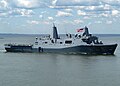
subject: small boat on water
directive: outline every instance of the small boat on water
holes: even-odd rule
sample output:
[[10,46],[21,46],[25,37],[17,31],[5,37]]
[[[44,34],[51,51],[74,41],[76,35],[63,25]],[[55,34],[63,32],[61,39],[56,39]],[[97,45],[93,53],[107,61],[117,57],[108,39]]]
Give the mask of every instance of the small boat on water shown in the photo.
[[76,34],[74,35],[68,34],[67,33],[65,37],[60,37],[57,31],[57,28],[54,24],[53,26],[53,34],[52,36],[50,35],[46,37],[36,37],[35,41],[32,45],[20,44],[5,44],[5,48],[6,52],[35,52],[44,53],[42,52],[51,53],[62,53],[79,54],[88,54],[103,55],[103,54],[108,55],[113,55],[116,49],[117,45],[118,44],[103,44],[103,42],[98,40],[98,37],[94,36],[93,35],[89,33],[89,31],[87,27],[85,27],[81,29],[78,29],[80,30],[78,31],[83,30],[85,31],[81,34]]

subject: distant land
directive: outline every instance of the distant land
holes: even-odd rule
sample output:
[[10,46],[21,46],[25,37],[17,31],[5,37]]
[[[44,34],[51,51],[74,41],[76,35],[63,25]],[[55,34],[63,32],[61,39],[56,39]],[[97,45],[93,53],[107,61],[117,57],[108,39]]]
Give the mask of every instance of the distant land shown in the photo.
[[107,37],[116,36],[120,36],[120,34],[92,34],[94,35],[102,37]]
[[[31,36],[29,37],[34,36],[36,36],[34,37],[39,36],[45,36],[50,34],[22,34],[10,33],[0,33],[0,37],[6,37],[11,36],[9,37],[17,36],[15,37],[19,36],[17,37],[22,36]],[[116,36],[120,36],[120,34],[92,34],[99,37],[109,37]],[[61,34],[59,35],[64,36],[66,34]]]

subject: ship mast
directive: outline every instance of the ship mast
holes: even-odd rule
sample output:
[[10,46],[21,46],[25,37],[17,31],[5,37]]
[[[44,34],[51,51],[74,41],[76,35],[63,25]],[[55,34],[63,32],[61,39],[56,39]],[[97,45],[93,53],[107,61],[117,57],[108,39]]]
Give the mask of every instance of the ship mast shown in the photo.
[[84,31],[83,36],[86,36],[84,35],[89,36],[90,35],[89,32],[88,28],[85,26],[84,30],[85,28],[85,33]]
[[59,39],[58,35],[57,28],[53,22],[53,38],[55,39]]

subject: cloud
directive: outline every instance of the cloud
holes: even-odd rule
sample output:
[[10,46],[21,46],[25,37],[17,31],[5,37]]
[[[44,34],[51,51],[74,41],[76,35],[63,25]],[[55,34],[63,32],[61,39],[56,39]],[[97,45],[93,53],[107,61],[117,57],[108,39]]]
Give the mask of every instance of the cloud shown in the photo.
[[8,15],[15,16],[27,16],[28,17],[34,14],[35,13],[31,10],[21,9],[15,8],[17,9],[12,10],[8,12]]
[[112,10],[112,15],[114,16],[119,14],[120,12],[117,10]]
[[16,7],[27,8],[32,8],[39,7],[38,1],[37,0],[33,1],[33,0],[32,1],[28,0],[14,0],[15,5]]
[[48,17],[49,20],[53,20],[53,17]]
[[66,12],[72,12],[73,10],[69,8],[70,9],[65,9]]
[[53,6],[55,6],[58,0],[53,0],[52,3]]
[[5,11],[9,9],[9,3],[5,0],[1,0],[0,3],[0,11]]
[[77,24],[83,23],[83,21],[81,20],[74,20],[74,23]]
[[29,8],[27,9],[31,8],[29,9],[33,8],[37,8],[42,7],[43,8],[48,7],[48,3],[43,0],[39,1],[41,0],[11,0],[13,1],[13,5],[16,7],[21,8]]
[[8,5],[7,1],[3,0],[1,1],[0,2],[0,8],[7,8],[8,6]]
[[107,24],[112,24],[114,22],[112,21],[106,21]]
[[113,6],[120,6],[120,0],[100,0],[103,2]]
[[[16,7],[14,7],[14,5],[15,3],[13,4],[13,3],[15,0],[11,0],[10,2],[9,0],[2,0],[0,1],[0,15],[1,17],[11,17],[12,16],[12,17],[15,16],[16,17],[16,16],[26,16],[28,17],[34,14],[34,13],[32,9],[25,9],[25,8],[16,8]],[[26,5],[27,6],[27,4],[29,4],[29,3],[27,3],[27,0],[16,0],[16,3],[17,1],[23,1],[24,5]],[[25,3],[24,1],[26,1]],[[34,5],[34,2],[33,5]],[[22,2],[21,2],[22,3]],[[25,4],[26,3],[26,4]]]
[[55,2],[56,6],[97,6],[106,4],[114,6],[120,6],[120,0],[69,0],[71,1],[63,0],[53,0],[57,2]]
[[43,18],[43,15],[39,15],[39,18]]
[[120,12],[120,8],[113,6],[107,5],[109,4],[103,4],[105,5],[93,6],[83,6],[79,8],[78,7],[77,14],[80,16],[89,16],[87,15],[94,17],[108,17],[115,16],[119,16]]
[[0,17],[4,17],[2,16],[7,17],[7,13],[0,13]]
[[83,19],[88,19],[86,20],[91,19],[90,17],[86,16],[84,16]]
[[39,24],[39,21],[31,20],[33,21],[27,21],[28,24]]
[[87,15],[86,12],[79,10],[78,9],[77,13],[80,17],[82,15],[83,16]]
[[56,17],[65,17],[72,16],[72,14],[67,12],[59,11],[58,10]]
[[100,24],[103,22],[101,21],[95,21],[95,23]]
[[113,8],[109,5],[100,5],[98,6],[84,6],[84,8],[82,8],[83,10],[88,11],[109,11]]
[[[120,8],[117,6],[120,6],[120,0],[69,0],[71,1],[63,0],[55,0],[55,6],[52,8],[59,9],[70,9],[75,10],[73,9],[77,10],[77,13],[80,17],[81,15],[83,16],[88,15],[92,15],[96,16],[94,15],[98,16],[96,15],[106,17],[112,16],[116,16],[119,15]],[[66,11],[68,10],[65,11],[67,12],[70,10]]]
[[71,1],[63,0],[58,0],[56,4],[56,5],[61,6],[76,6],[74,5],[81,6],[92,6],[90,5],[94,6],[93,5],[95,6],[100,4],[101,3],[97,0],[69,0]]
[[111,15],[108,13],[102,13],[98,15],[101,17],[109,17]]
[[40,21],[36,20],[27,20],[27,23],[31,25],[37,25],[41,24],[44,25],[42,24],[48,25],[53,23],[54,22],[50,22],[54,19],[52,17],[48,17],[48,18],[49,19]]
[[[117,7],[120,6],[120,0],[69,0],[71,1],[63,0],[1,0],[0,3],[0,16],[14,16],[18,15],[23,16],[30,16],[36,13],[38,13],[34,10],[40,8],[48,8],[48,10],[43,13],[41,12],[41,15],[43,16],[39,16],[40,14],[38,16],[40,17],[38,18],[43,18],[44,13],[45,14],[48,15],[48,13],[47,12],[52,9],[57,9],[54,11],[57,11],[56,17],[64,17],[73,16],[73,12],[74,13],[74,15],[77,10],[77,15],[80,16],[91,16],[96,17],[94,16],[102,17],[119,16],[120,12],[119,13],[120,9],[120,8]],[[62,11],[60,10],[58,9],[62,9]],[[49,19],[48,16],[47,18]]]

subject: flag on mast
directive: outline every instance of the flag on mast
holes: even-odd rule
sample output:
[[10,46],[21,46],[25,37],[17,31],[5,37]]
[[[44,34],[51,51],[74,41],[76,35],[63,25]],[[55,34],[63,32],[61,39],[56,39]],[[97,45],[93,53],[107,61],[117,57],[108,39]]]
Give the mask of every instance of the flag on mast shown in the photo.
[[84,28],[79,28],[81,29],[77,29],[77,32],[83,32]]

